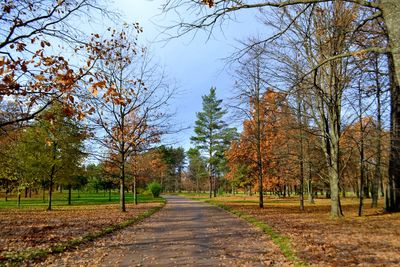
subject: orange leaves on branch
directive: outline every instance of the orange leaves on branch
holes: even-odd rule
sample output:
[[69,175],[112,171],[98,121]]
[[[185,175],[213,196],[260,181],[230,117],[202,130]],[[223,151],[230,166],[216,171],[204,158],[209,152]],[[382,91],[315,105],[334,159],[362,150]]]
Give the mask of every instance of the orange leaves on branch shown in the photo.
[[214,5],[214,0],[202,0],[202,3],[209,6],[209,8],[213,7]]
[[88,90],[92,93],[93,96],[97,97],[98,93],[98,88],[102,89],[106,87],[106,81],[103,80],[103,81],[96,82],[91,85]]

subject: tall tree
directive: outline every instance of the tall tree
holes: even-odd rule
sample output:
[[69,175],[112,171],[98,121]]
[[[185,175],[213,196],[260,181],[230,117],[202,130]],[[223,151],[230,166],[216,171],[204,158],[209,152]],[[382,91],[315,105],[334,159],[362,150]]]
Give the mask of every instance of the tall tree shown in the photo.
[[194,129],[195,135],[191,137],[191,141],[195,144],[196,148],[203,152],[207,159],[207,165],[209,180],[209,197],[212,198],[213,186],[213,179],[215,179],[216,165],[218,161],[217,154],[218,148],[224,140],[223,132],[226,127],[223,117],[227,112],[221,107],[222,101],[216,98],[216,87],[211,87],[208,95],[202,96],[202,111],[196,113],[197,118]]
[[[92,95],[90,97],[95,110],[91,118],[95,129],[101,129],[101,134],[95,136],[96,141],[108,152],[107,160],[118,168],[120,185],[120,209],[126,212],[125,197],[126,168],[129,158],[159,141],[161,136],[166,130],[168,126],[168,116],[166,106],[172,94],[165,80],[165,75],[160,71],[159,66],[150,62],[148,52],[145,48],[141,49],[143,53],[138,55],[137,39],[134,35],[143,30],[135,23],[132,28],[127,24],[121,32],[112,31],[110,37],[102,43],[106,52],[99,64],[97,70],[97,80],[89,89]],[[96,155],[102,156],[100,152]]]
[[262,150],[262,141],[265,137],[264,124],[266,118],[263,118],[262,105],[262,101],[263,95],[267,89],[267,85],[265,71],[266,63],[263,52],[263,47],[255,45],[249,52],[244,61],[240,62],[235,73],[236,83],[236,94],[234,98],[235,104],[233,105],[243,117],[243,114],[254,131],[252,131],[253,135],[249,136],[251,143],[253,141],[256,154],[255,162],[257,167],[259,202],[259,207],[264,208],[263,191],[264,176],[263,173],[263,159],[265,151]]

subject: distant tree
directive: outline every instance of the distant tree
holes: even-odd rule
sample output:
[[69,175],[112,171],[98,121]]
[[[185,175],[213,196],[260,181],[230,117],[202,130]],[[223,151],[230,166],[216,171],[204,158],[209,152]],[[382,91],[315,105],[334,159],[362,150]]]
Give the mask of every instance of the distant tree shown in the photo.
[[41,177],[48,185],[48,210],[52,210],[52,193],[55,182],[74,178],[74,173],[81,165],[84,157],[83,148],[83,141],[87,136],[85,132],[74,119],[69,117],[64,114],[60,105],[55,105],[49,110],[42,114],[38,120],[23,131],[18,141],[15,151],[15,167],[18,174],[18,178],[23,180],[34,179]]
[[207,176],[207,172],[206,163],[204,159],[202,157],[198,149],[192,148],[190,148],[187,153],[188,159],[189,159],[188,168],[188,178],[194,182],[195,183],[196,193],[200,193],[200,184],[202,184],[204,180]]
[[216,98],[216,87],[211,87],[208,95],[202,96],[202,111],[196,114],[197,118],[194,129],[195,135],[191,137],[191,141],[199,151],[203,152],[207,160],[207,164],[209,180],[209,197],[212,198],[214,179],[216,179],[215,174],[217,170],[217,165],[219,160],[218,155],[219,149],[224,142],[224,133],[226,133],[226,124],[223,119],[223,117],[227,112],[221,107],[222,101]]
[[163,184],[164,188],[163,189],[167,191],[171,191],[175,192],[181,190],[181,184],[182,172],[185,164],[185,160],[186,156],[185,157],[184,149],[180,147],[178,148],[161,146],[157,149],[161,155],[162,160],[163,160],[167,167],[168,176],[166,177],[167,179]]

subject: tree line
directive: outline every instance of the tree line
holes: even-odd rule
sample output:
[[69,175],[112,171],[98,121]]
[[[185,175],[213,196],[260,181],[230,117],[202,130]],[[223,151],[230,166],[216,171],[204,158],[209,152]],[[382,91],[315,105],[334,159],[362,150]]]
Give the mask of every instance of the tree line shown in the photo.
[[[329,187],[329,195],[331,199],[331,214],[335,217],[343,216],[339,196],[349,187],[354,187],[360,198],[359,214],[361,215],[364,197],[371,192],[375,206],[379,189],[384,193],[386,211],[400,211],[399,138],[399,43],[400,33],[398,29],[400,4],[396,0],[370,1],[337,0],[333,1],[310,0],[288,1],[192,1],[175,0],[164,2],[163,8],[165,12],[179,12],[182,20],[166,29],[178,36],[202,30],[211,32],[217,28],[223,29],[226,21],[234,19],[236,13],[243,12],[258,16],[259,23],[273,32],[265,37],[261,35],[241,42],[242,46],[232,57],[231,63],[237,68],[238,93],[234,96],[240,104],[240,112],[248,117],[244,122],[244,132],[238,145],[238,152],[246,145],[253,147],[255,158],[248,159],[257,179],[261,208],[263,204],[262,192],[272,178],[276,164],[282,154],[297,160],[297,186],[303,195],[304,181],[307,176],[315,176]],[[262,141],[271,142],[277,138],[278,132],[265,130],[265,120],[279,125],[285,120],[294,120],[298,126],[279,134],[284,135],[296,145],[279,152],[278,159],[267,156],[268,146]],[[263,106],[269,92],[283,93],[286,104],[277,108],[279,114],[291,113],[286,117],[273,115],[270,110],[265,111]],[[198,10],[198,16],[186,16],[182,10]],[[247,172],[245,166],[234,166],[242,172]],[[294,174],[289,167],[282,170]],[[319,159],[317,165],[312,163],[314,158]],[[359,171],[349,169],[351,165]],[[289,179],[279,178],[280,174],[272,179]],[[247,145],[244,139],[251,139]],[[390,101],[385,102],[389,94]],[[291,145],[288,141],[285,146]]]

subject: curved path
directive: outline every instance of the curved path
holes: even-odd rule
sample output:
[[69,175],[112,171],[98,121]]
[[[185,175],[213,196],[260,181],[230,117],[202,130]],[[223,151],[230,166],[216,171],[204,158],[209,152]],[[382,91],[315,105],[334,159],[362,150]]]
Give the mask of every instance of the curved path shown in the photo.
[[91,266],[272,266],[290,265],[285,259],[277,247],[259,230],[250,225],[245,221],[209,204],[190,200],[176,196],[167,196],[168,204],[158,213],[138,224],[120,231],[116,234],[102,238],[91,245],[80,250],[66,253],[53,259],[49,258],[46,262],[48,264],[74,266],[81,264]]

